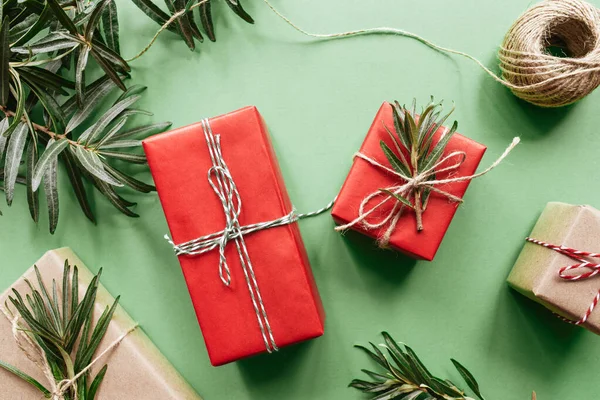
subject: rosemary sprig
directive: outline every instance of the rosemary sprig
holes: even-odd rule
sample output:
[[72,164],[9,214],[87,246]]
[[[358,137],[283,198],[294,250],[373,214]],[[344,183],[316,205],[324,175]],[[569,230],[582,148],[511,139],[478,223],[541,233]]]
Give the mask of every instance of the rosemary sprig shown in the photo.
[[[377,346],[370,342],[372,350],[360,345],[355,346],[363,351],[381,367],[386,371],[382,373],[363,369],[362,371],[370,377],[370,381],[354,379],[349,386],[371,395],[371,400],[388,400],[392,399],[413,400],[474,400],[467,396],[464,390],[460,389],[451,381],[447,379],[443,380],[431,374],[410,347],[397,342],[386,332],[382,332],[386,344]],[[471,373],[461,364],[452,358],[453,364],[470,389],[478,399],[484,400],[477,381]],[[379,347],[386,349],[388,354],[386,357]],[[536,400],[535,391],[532,396],[532,400]]]
[[[449,141],[459,125],[455,120],[451,128],[441,135],[435,144],[433,143],[435,134],[453,112],[454,107],[446,114],[442,114],[442,103],[435,103],[432,96],[430,103],[421,110],[420,117],[416,112],[416,99],[410,109],[396,101],[390,105],[393,113],[394,127],[393,133],[384,123],[384,127],[391,138],[395,149],[391,149],[384,141],[380,142],[383,152],[394,170],[403,175],[412,178],[416,177],[421,173],[434,167],[440,160]],[[385,192],[415,211],[417,223],[417,230],[423,230],[422,215],[427,206],[430,190],[425,187],[416,187],[406,196]],[[431,174],[426,180],[430,181],[435,180],[435,174]]]
[[[73,379],[90,364],[106,331],[118,304],[119,298],[117,297],[111,307],[107,307],[94,325],[93,314],[101,271],[92,280],[80,302],[78,293],[79,287],[77,266],[72,267],[65,261],[62,283],[62,292],[60,296],[57,287],[57,283],[53,279],[51,292],[45,287],[40,273],[36,265],[37,288],[28,280],[26,280],[31,292],[23,296],[13,288],[13,295],[8,299],[24,323],[20,323],[20,331],[41,349],[47,366],[57,385],[64,380]],[[106,364],[94,378],[88,371],[75,381],[62,395],[65,400],[93,400],[107,370]],[[45,398],[50,398],[52,391],[30,376],[10,365],[0,361],[0,366],[39,390]]]

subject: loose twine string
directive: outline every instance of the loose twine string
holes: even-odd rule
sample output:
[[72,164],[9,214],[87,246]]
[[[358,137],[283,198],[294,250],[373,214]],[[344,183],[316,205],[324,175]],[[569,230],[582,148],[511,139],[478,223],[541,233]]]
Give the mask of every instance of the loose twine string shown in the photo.
[[112,351],[131,333],[140,326],[136,323],[110,344],[82,370],[71,378],[62,380],[57,382],[54,377],[52,370],[46,359],[45,353],[41,346],[32,339],[20,323],[21,317],[18,313],[13,313],[7,308],[0,306],[0,310],[11,323],[13,336],[20,349],[26,356],[31,361],[41,370],[50,385],[50,395],[51,400],[64,400],[66,392],[73,386],[74,400],[78,400],[77,387],[77,380],[89,372],[91,368]]
[[[486,174],[499,165],[521,140],[516,136],[511,143],[496,161],[483,171],[473,175],[463,176],[452,178],[427,180],[435,174],[457,170],[466,158],[466,153],[461,151],[455,151],[441,158],[436,164],[414,176],[407,176],[378,162],[365,154],[358,152],[354,156],[367,162],[371,165],[388,173],[400,179],[402,183],[386,187],[383,191],[379,189],[366,196],[362,201],[359,207],[358,217],[349,223],[335,227],[336,231],[343,231],[360,224],[371,231],[388,225],[385,231],[378,239],[379,247],[386,247],[395,229],[406,204],[400,202],[394,195],[409,197],[417,190],[426,188],[443,196],[454,202],[462,202],[461,198],[451,194],[435,186],[439,185],[469,181]],[[377,222],[370,222],[367,218],[390,201],[394,201],[394,206]],[[383,196],[383,199],[369,209],[365,210],[373,199]],[[454,162],[444,168],[438,169],[447,162]]]
[[[476,58],[466,53],[437,45],[418,35],[401,29],[382,27],[327,34],[311,33],[301,28],[275,8],[269,0],[263,0],[269,8],[289,25],[306,36],[324,39],[332,39],[371,34],[394,34],[415,39],[436,50],[461,56],[471,60],[496,81],[512,90],[517,97],[542,107],[557,107],[570,104],[584,97],[595,89],[600,83],[600,13],[593,5],[580,0],[546,0],[529,9],[515,22],[506,35],[498,52],[498,57],[500,62],[501,76],[497,75]],[[572,55],[569,57],[558,57],[548,54],[547,47],[560,44]]]
[[[558,274],[561,279],[568,281],[582,281],[592,278],[600,273],[600,263],[592,263],[583,257],[592,258],[600,258],[600,253],[595,253],[577,250],[569,247],[555,245],[529,237],[526,237],[527,241],[544,247],[552,250],[578,261],[579,263],[563,267],[559,270]],[[583,317],[576,321],[559,316],[562,320],[575,325],[582,325],[587,321],[600,301],[600,289],[584,314]],[[577,274],[570,274],[566,272],[581,269],[587,269],[588,272]]]
[[278,350],[258,283],[245,241],[245,235],[262,230],[294,223],[300,219],[318,215],[327,211],[333,206],[333,201],[326,206],[314,212],[303,214],[297,214],[293,209],[289,214],[274,220],[242,226],[238,220],[242,210],[242,200],[234,180],[224,159],[221,150],[220,135],[215,135],[208,119],[202,119],[202,127],[212,165],[208,171],[208,182],[220,201],[226,220],[225,229],[176,245],[167,234],[165,238],[173,247],[176,255],[200,255],[211,251],[219,247],[219,275],[223,284],[229,287],[231,283],[231,272],[226,257],[225,251],[229,241],[234,241],[251,299],[266,350],[270,353]]
[[[401,29],[386,27],[368,28],[336,33],[324,34],[314,33],[304,30],[284,15],[267,0],[263,0],[272,11],[294,29],[306,36],[322,39],[333,39],[372,34],[391,34],[412,38],[436,50],[464,57],[474,62],[489,76],[512,91],[518,97],[533,104],[543,107],[559,107],[574,103],[592,92],[600,83],[600,12],[596,7],[582,0],[545,0],[527,10],[523,15],[516,20],[505,36],[497,54],[499,61],[500,77],[475,57],[467,53],[438,45],[418,35]],[[188,8],[177,11],[162,25],[145,48],[126,61],[134,61],[148,51],[161,33],[182,16],[210,0],[202,0]],[[548,48],[553,46],[563,48],[568,57],[558,57],[550,54]]]

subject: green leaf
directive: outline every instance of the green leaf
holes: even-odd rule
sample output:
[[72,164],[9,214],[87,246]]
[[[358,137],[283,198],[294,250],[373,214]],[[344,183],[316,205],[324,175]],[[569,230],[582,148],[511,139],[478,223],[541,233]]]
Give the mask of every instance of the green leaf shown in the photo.
[[34,167],[37,161],[37,148],[36,144],[34,140],[30,140],[28,144],[27,151],[27,168],[26,172],[27,190],[27,197],[30,214],[33,220],[37,223],[39,216],[39,197],[37,192],[33,187],[33,183]]
[[147,90],[147,86],[139,85],[136,84],[129,87],[126,91],[122,93],[119,97],[114,103],[113,105],[118,103],[128,97],[141,94],[145,91]]
[[117,6],[115,0],[111,0],[107,5],[103,12],[102,17],[102,25],[105,39],[108,47],[118,54],[120,54],[119,33],[119,24],[118,19]]
[[95,223],[96,221],[87,197],[87,193],[84,185],[81,172],[78,167],[74,158],[70,151],[61,152],[60,156],[63,160],[65,164],[70,182],[79,204],[82,210],[86,216],[91,222]]
[[39,160],[35,166],[32,183],[33,190],[36,191],[38,188],[44,176],[47,169],[53,166],[59,154],[70,144],[67,138],[62,138],[56,141],[52,139],[50,140],[46,149],[42,154]]
[[98,153],[108,158],[112,158],[128,162],[135,164],[146,164],[147,162],[145,155],[139,154],[134,154],[121,152],[100,150]]
[[90,47],[85,46],[81,48],[78,56],[75,75],[77,103],[79,107],[83,107],[85,96],[85,72],[87,64],[90,51]]
[[397,101],[390,105],[392,112],[394,121],[394,125],[397,135],[400,140],[402,144],[407,150],[411,148],[410,138],[408,134],[404,129],[404,111],[401,107]]
[[9,364],[0,361],[0,367],[4,369],[28,383],[40,391],[45,397],[49,397],[51,393],[40,383],[35,379]]
[[100,66],[113,82],[122,90],[126,90],[126,87],[120,78],[119,74],[113,66],[101,55],[96,51],[96,48],[92,48],[91,53],[94,58]]
[[20,46],[28,42],[32,39],[48,26],[50,17],[52,13],[50,10],[50,5],[46,4],[42,12],[37,20],[33,26],[25,33],[12,44],[13,48],[14,47]]
[[120,187],[124,185],[109,175],[104,169],[102,163],[98,157],[95,152],[86,150],[81,146],[77,146],[75,152],[76,157],[80,162],[83,167],[91,174],[100,180],[105,182],[111,185]]
[[8,128],[4,131],[3,136],[9,136],[13,132],[22,121],[23,116],[25,111],[25,97],[23,87],[19,75],[13,70],[14,83],[16,84],[17,102],[16,110],[11,122],[9,124]]
[[28,132],[28,127],[26,123],[20,122],[8,140],[8,145],[4,169],[4,187],[7,203],[10,206],[12,202],[14,194],[14,189],[18,173],[19,166],[23,155],[26,140]]
[[247,22],[252,24],[255,22],[252,18],[242,7],[239,0],[225,0],[225,3],[240,17]]
[[127,121],[127,117],[121,117],[101,139],[99,142],[90,144],[89,146],[97,149],[104,148],[112,144],[105,144],[105,142],[109,141],[124,125]]
[[[204,40],[202,33],[201,33],[199,28],[194,19],[193,12],[193,10],[188,12],[184,15],[184,18],[187,18],[188,22],[190,26],[193,37],[194,37],[201,42],[205,41]],[[191,0],[194,1],[196,0]]]
[[144,193],[148,193],[156,190],[155,186],[149,185],[130,176],[129,176],[115,168],[104,162],[104,167],[108,173],[112,175],[116,179],[135,190]]
[[102,382],[107,371],[108,366],[106,364],[99,372],[94,379],[91,384],[85,400],[94,400],[98,389],[101,383]]
[[9,99],[10,89],[10,64],[9,66],[10,58],[10,50],[8,34],[9,32],[9,18],[7,15],[2,22],[0,29],[0,105],[5,106],[7,105]]
[[94,141],[107,127],[107,126],[125,110],[139,100],[141,96],[131,96],[119,102],[113,106],[97,120],[97,122],[85,131],[80,137],[78,142],[87,144]]
[[99,103],[116,87],[113,81],[106,78],[101,84],[94,88],[88,88],[86,98],[82,107],[74,113],[67,125],[65,132],[70,132],[77,127],[90,116]]
[[405,198],[400,195],[393,192],[387,189],[379,189],[379,191],[387,194],[393,197],[405,205],[412,209],[414,209],[414,207],[410,202],[409,200]]
[[23,78],[27,78],[37,85],[47,90],[51,90],[56,91],[63,95],[69,94],[63,88],[75,89],[75,84],[74,82],[46,69],[37,67],[22,67],[18,69]]
[[216,39],[214,31],[214,27],[211,10],[211,2],[209,1],[204,3],[200,7],[200,18],[202,25],[210,40],[214,42]]
[[479,399],[483,400],[478,383],[472,374],[462,365],[457,361],[455,359],[451,359],[452,362],[469,387],[476,395]]
[[63,32],[54,32],[34,43],[29,45],[18,47],[13,47],[11,51],[18,54],[32,55],[48,53],[61,50],[70,50],[80,45],[80,42],[74,37]]
[[100,21],[100,19],[105,8],[111,0],[101,0],[91,13],[85,28],[84,36],[88,42],[92,40],[94,32],[96,28]]
[[30,29],[35,23],[38,20],[39,16],[34,13],[31,13],[24,18],[20,21],[15,23],[10,26],[9,37],[9,42],[11,43],[18,39]]
[[170,122],[164,122],[158,123],[137,127],[127,131],[117,134],[113,136],[112,140],[118,140],[127,138],[131,137],[142,136],[146,136],[152,133],[157,133],[162,132],[170,127],[173,124]]
[[78,35],[79,33],[75,25],[69,16],[65,12],[62,7],[58,2],[58,0],[47,0],[47,4],[50,6],[53,13],[56,17],[62,26],[69,31],[72,35]]
[[419,168],[422,171],[426,171],[431,168],[437,163],[438,163],[443,154],[448,143],[451,138],[456,131],[458,125],[456,121],[455,121],[451,129],[442,137],[440,139],[433,149],[426,157],[422,157]]
[[[153,20],[162,26],[170,19],[170,16],[163,11],[150,0],[132,0],[135,5]],[[167,29],[175,33],[178,33],[178,30],[172,25],[167,28]]]
[[117,308],[120,298],[118,295],[109,310],[108,307],[100,317],[93,331],[88,345],[86,348],[85,352],[81,358],[76,360],[77,369],[80,370],[90,363],[94,354],[97,350],[99,345],[107,330],[110,322]]
[[137,218],[139,215],[128,209],[128,207],[136,204],[127,201],[117,194],[111,186],[102,181],[95,179],[94,183],[100,192],[120,211],[125,215],[131,217]]
[[[188,19],[187,19],[185,14],[178,18],[177,23],[182,36],[184,40],[188,46],[192,51],[195,49],[195,43],[192,34],[192,29]],[[185,0],[174,0],[174,4],[177,11],[185,9]]]
[[0,160],[2,160],[6,146],[8,138],[4,133],[5,132],[6,132],[9,126],[9,119],[6,117],[0,121]]
[[61,108],[54,98],[43,89],[32,83],[31,88],[35,93],[43,107],[47,111],[50,118],[52,122],[54,128],[54,132],[60,134],[65,131],[65,117]]
[[94,39],[92,47],[95,52],[105,60],[113,64],[124,71],[127,72],[131,71],[131,67],[128,65],[127,61],[123,59],[120,55],[102,43]]
[[408,178],[412,176],[409,166],[405,165],[393,151],[389,148],[385,142],[381,141],[380,145],[386,157],[390,163],[394,170]]
[[118,141],[114,141],[110,143],[100,146],[97,148],[106,149],[129,148],[134,147],[140,147],[143,143],[139,140],[120,140]]

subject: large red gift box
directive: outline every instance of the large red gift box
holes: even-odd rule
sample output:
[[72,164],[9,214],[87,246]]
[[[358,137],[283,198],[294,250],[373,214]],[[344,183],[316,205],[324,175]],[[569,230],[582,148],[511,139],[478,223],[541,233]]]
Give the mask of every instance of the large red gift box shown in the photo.
[[[423,231],[417,231],[415,213],[411,210],[404,210],[389,241],[389,246],[414,258],[433,260],[459,204],[438,193],[432,192],[426,209],[423,214]],[[398,178],[373,166],[363,159],[355,157],[352,167],[333,207],[332,216],[339,225],[346,225],[358,217],[360,204],[365,198],[375,191],[398,184]],[[389,162],[381,149],[380,142],[384,141],[390,148],[395,148],[386,129],[394,130],[392,109],[390,103],[385,102],[379,110],[369,130],[360,150],[361,153],[383,165],[389,166]],[[436,174],[436,180],[474,175],[487,147],[456,133],[447,144],[444,155],[457,151],[465,152],[466,156],[461,165],[456,169]],[[470,181],[445,183],[438,188],[460,198],[464,196]],[[362,223],[357,223],[351,228],[377,240],[388,227],[384,226],[378,229],[366,229]],[[390,201],[378,210],[374,218],[389,213],[394,203]],[[442,127],[436,133],[437,138],[446,129]],[[443,169],[447,164],[442,164],[439,169]],[[447,160],[449,165],[454,161]]]
[[[262,230],[244,236],[249,255],[276,346],[281,347],[320,336],[324,330],[324,312],[297,223]],[[212,165],[201,122],[146,139],[143,144],[174,243],[180,244],[224,229],[226,220],[222,204],[209,184],[207,174]],[[223,284],[219,274],[219,248],[201,255],[180,255],[179,259],[212,364],[216,366],[267,351],[235,242],[231,240],[224,251],[231,273],[230,286]],[[240,195],[242,206],[239,222],[241,226],[278,219],[293,211],[263,119],[255,107],[247,107],[209,120],[214,134],[219,135],[222,154]]]

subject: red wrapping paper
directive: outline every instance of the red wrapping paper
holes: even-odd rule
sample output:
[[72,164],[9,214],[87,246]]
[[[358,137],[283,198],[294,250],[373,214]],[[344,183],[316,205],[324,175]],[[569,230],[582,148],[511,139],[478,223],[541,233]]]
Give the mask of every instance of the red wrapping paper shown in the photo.
[[[297,223],[268,229],[244,236],[277,346],[281,347],[320,336],[324,330],[324,312]],[[146,139],[143,144],[174,243],[181,243],[222,230],[225,226],[225,217],[222,206],[207,179],[208,170],[212,165],[201,124],[197,123]],[[211,363],[216,366],[267,351],[263,339],[234,243],[228,243],[225,254],[231,271],[232,281],[230,287],[225,286],[218,275],[219,255],[217,250],[198,256],[181,255],[179,259],[204,338]],[[247,107],[209,120],[214,134],[220,135],[222,152],[242,199],[242,209],[239,219],[241,225],[274,220],[291,212],[292,208],[264,122],[255,107]]]
[[[426,209],[423,215],[423,230],[419,232],[416,228],[416,217],[414,211],[405,209],[389,241],[389,246],[412,257],[432,261],[460,203],[450,201],[442,195],[432,192]],[[378,189],[397,185],[399,179],[359,158],[355,159],[346,180],[339,194],[332,211],[333,219],[340,225],[349,223],[358,217],[359,207],[364,198]],[[390,148],[394,148],[392,141],[385,129],[384,124],[393,131],[393,117],[390,104],[386,102],[380,108],[360,150],[361,153],[388,167],[389,163],[380,146],[380,141],[384,141]],[[465,161],[455,170],[437,174],[435,179],[444,179],[452,177],[466,176],[474,174],[485,152],[486,147],[455,132],[447,145],[444,156],[454,151],[462,151],[466,153]],[[439,188],[462,199],[470,181],[465,181],[438,185]],[[374,230],[367,229],[359,223],[351,228],[374,239],[379,238],[385,231],[387,226]],[[393,206],[393,202],[389,201],[376,212],[368,220],[387,214]],[[440,136],[444,128],[440,128],[435,135]],[[446,164],[451,166],[454,160]],[[446,163],[438,168],[443,169]]]

